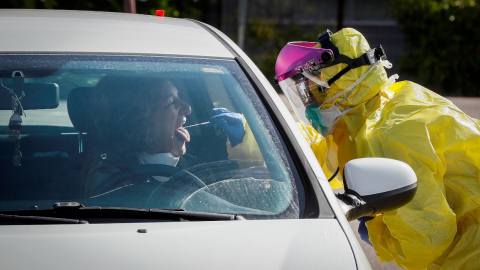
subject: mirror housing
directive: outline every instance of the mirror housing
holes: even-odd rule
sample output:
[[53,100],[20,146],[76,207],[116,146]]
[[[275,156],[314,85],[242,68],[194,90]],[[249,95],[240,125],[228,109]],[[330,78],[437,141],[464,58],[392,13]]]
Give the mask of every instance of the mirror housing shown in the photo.
[[363,216],[384,213],[396,209],[406,204],[412,200],[415,195],[417,187],[417,180],[416,175],[412,168],[406,163],[396,160],[384,158],[362,158],[349,161],[345,166],[344,171],[344,183],[345,193],[336,195],[344,211],[348,222]]

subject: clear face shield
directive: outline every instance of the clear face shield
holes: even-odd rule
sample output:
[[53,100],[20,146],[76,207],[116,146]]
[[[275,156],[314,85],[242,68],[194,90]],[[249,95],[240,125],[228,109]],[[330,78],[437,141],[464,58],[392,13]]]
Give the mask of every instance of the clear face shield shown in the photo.
[[[341,96],[346,94],[345,99],[352,91],[357,84],[361,82],[368,73],[380,63],[385,65],[386,57],[385,53],[381,45],[369,50],[357,58],[353,59],[339,53],[338,48],[332,44],[330,37],[332,33],[328,30],[319,35],[318,39],[318,43],[306,42],[295,42],[289,43],[283,48],[278,57],[275,69],[277,75],[275,79],[290,102],[298,118],[305,123],[309,123],[318,131],[325,135],[330,133],[335,122],[342,114],[335,105],[322,111],[322,103],[327,103]],[[358,68],[363,66],[370,66],[369,70],[364,74],[354,83],[339,93],[327,98],[327,93],[329,88],[333,83],[350,70]],[[320,75],[323,68],[329,67],[342,63],[348,66],[327,81],[322,80]],[[317,44],[321,44],[321,48],[316,48]]]
[[278,83],[283,92],[290,102],[298,118],[305,123],[309,122],[305,115],[305,109],[312,106],[319,106],[317,100],[322,100],[322,97],[326,96],[325,90],[329,87],[328,82],[323,81],[318,77],[322,70],[321,64],[334,58],[332,50],[318,49],[319,56],[306,62],[291,70],[277,77]]
[[316,100],[324,100],[326,96],[325,90],[329,87],[325,82],[321,82],[319,79],[314,81],[308,78],[303,75],[297,74],[278,83],[283,92],[290,102],[298,118],[304,122],[309,123],[308,119],[305,115],[305,109],[312,106],[317,107],[321,105]]

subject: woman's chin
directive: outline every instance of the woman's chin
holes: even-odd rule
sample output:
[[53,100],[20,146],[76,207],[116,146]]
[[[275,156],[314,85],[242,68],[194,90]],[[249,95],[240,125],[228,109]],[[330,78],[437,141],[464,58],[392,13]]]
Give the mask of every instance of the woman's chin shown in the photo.
[[172,147],[171,151],[170,149],[171,154],[175,157],[179,157],[185,154],[186,153],[186,149],[185,142],[183,141],[175,140],[175,138]]
[[186,149],[184,147],[183,149],[177,150],[172,150],[171,153],[174,157],[179,157],[185,154],[186,153]]

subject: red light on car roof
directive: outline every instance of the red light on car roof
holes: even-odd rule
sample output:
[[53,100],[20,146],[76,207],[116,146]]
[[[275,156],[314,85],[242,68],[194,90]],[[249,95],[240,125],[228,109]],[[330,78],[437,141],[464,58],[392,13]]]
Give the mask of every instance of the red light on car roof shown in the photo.
[[164,17],[165,11],[163,10],[156,10],[156,16],[160,17]]

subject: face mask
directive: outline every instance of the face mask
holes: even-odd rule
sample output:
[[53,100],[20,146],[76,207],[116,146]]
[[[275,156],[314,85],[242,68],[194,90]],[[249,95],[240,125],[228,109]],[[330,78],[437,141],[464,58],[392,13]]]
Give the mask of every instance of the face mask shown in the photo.
[[339,119],[342,117],[343,113],[339,110],[337,106],[332,106],[327,109],[323,109],[312,107],[306,109],[306,116],[310,121],[313,127],[324,137],[326,137],[332,133]]

